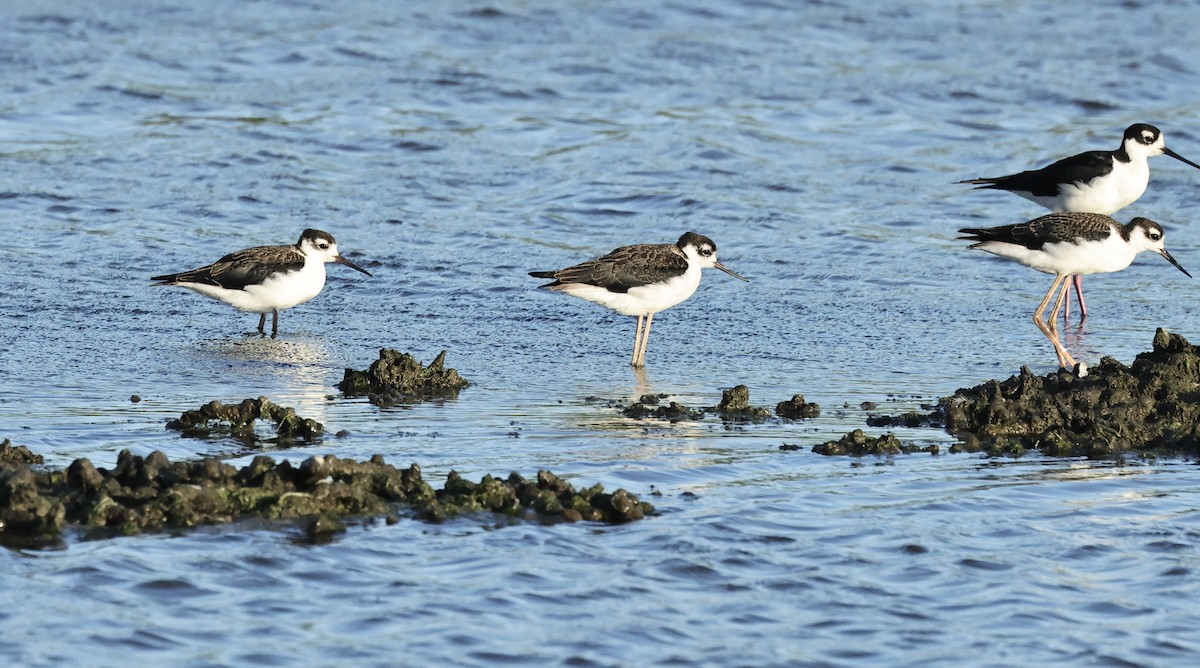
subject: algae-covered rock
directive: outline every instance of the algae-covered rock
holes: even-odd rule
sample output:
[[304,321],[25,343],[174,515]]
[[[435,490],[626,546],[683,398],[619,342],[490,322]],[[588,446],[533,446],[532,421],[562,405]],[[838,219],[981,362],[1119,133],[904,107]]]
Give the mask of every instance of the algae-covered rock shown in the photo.
[[795,394],[790,400],[777,403],[775,411],[776,415],[787,420],[795,420],[817,418],[820,414],[820,407],[815,403],[806,402],[802,394]]
[[722,392],[722,399],[717,405],[708,409],[709,412],[715,413],[720,416],[722,420],[733,422],[747,422],[760,421],[770,417],[771,413],[767,408],[759,406],[752,406],[749,402],[749,388],[745,385],[738,385]]
[[438,521],[457,514],[484,510],[512,515],[528,513],[547,519],[559,519],[567,521],[591,520],[612,523],[621,523],[640,519],[654,512],[654,507],[622,489],[608,495],[599,484],[577,491],[569,484],[548,471],[538,471],[536,480],[530,481],[513,472],[504,481],[487,475],[477,484],[464,480],[455,472],[451,472],[443,489],[437,492],[435,502],[416,506],[424,518]]
[[[167,428],[181,431],[186,436],[205,438],[216,436],[226,436],[238,439],[249,447],[262,440],[278,444],[289,444],[297,441],[312,442],[319,440],[324,431],[323,425],[316,421],[298,416],[292,408],[278,406],[264,396],[257,399],[246,399],[239,403],[226,405],[215,399],[197,409],[186,411],[178,418],[167,423]],[[275,422],[275,437],[261,440],[255,432],[254,423],[260,419]]]
[[662,419],[671,422],[676,422],[688,420],[701,420],[704,416],[703,411],[690,408],[673,400],[666,405],[647,405],[640,401],[632,404],[622,410],[624,416],[637,419],[650,418]]
[[367,396],[370,402],[379,405],[388,405],[417,402],[437,398],[455,398],[459,391],[469,386],[469,382],[460,376],[456,370],[445,368],[446,350],[441,351],[427,367],[410,354],[386,348],[380,350],[379,358],[366,371],[345,370],[343,380],[336,386],[347,396]]
[[15,537],[14,545],[22,546],[55,539],[64,526],[66,511],[62,497],[44,497],[40,492],[39,482],[48,474],[35,471],[27,465],[3,460],[0,464],[0,539],[9,534]]
[[624,416],[637,419],[652,418],[676,422],[687,420],[702,420],[707,414],[714,414],[727,422],[745,422],[760,421],[770,417],[770,411],[764,407],[749,405],[749,389],[744,384],[722,391],[722,400],[715,406],[699,409],[694,409],[673,400],[664,405],[659,401],[668,395],[645,394],[636,402],[621,410]]
[[813,453],[828,455],[851,455],[855,456],[872,455],[890,455],[899,454],[907,451],[904,445],[893,435],[889,433],[878,437],[869,437],[861,430],[854,430],[836,441],[831,441],[813,446]]
[[1184,338],[1161,330],[1156,333],[1153,351],[1139,354],[1130,368],[1107,356],[1082,379],[1062,371],[1036,377],[1027,367],[1003,382],[991,381],[973,388],[963,389],[939,402],[938,408],[944,416],[946,430],[961,440],[961,449],[1016,454],[1033,449],[1057,456],[1085,456],[1101,459],[1132,450],[1196,451],[1200,440],[1200,404],[1196,392],[1200,374],[1200,354]]
[[0,461],[7,461],[28,464],[40,464],[44,463],[44,458],[40,455],[33,453],[25,446],[21,445],[13,446],[10,440],[6,438],[0,444]]
[[1003,381],[992,380],[941,399],[928,416],[910,415],[887,419],[886,423],[941,424],[960,441],[951,451],[982,451],[991,455],[1020,454],[1030,449],[1056,456],[1116,457],[1128,451],[1190,453],[1200,452],[1200,350],[1181,336],[1157,329],[1151,351],[1140,353],[1129,367],[1107,356],[1083,378],[1062,370],[1039,376],[1023,367],[1018,374]]
[[546,470],[539,473],[536,481],[527,481],[514,473],[504,480],[486,475],[478,484],[451,473],[443,489],[435,490],[423,480],[418,465],[398,470],[376,455],[364,463],[328,455],[309,457],[298,466],[261,455],[239,470],[214,458],[188,462],[171,462],[159,451],[143,457],[122,450],[114,469],[97,468],[85,459],[76,460],[65,470],[45,471],[10,462],[0,462],[0,544],[23,546],[53,545],[67,526],[75,526],[96,537],[223,523],[253,517],[277,520],[303,520],[305,536],[320,543],[345,530],[344,518],[367,516],[393,517],[396,506],[409,506],[417,516],[435,521],[471,512],[490,512],[555,520],[589,520],[613,523],[632,521],[654,512],[653,507],[621,489],[609,495],[598,485],[578,491]]
[[944,426],[944,416],[937,410],[929,413],[920,413],[913,411],[903,413],[897,416],[888,415],[872,416],[868,417],[866,422],[869,426],[882,427],[894,427],[899,426],[912,428],[921,427],[939,427]]

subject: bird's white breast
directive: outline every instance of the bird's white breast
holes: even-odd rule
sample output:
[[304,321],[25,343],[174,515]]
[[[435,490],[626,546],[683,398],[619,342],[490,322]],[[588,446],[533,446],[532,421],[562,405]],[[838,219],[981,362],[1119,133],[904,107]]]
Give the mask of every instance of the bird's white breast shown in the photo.
[[1086,212],[1110,215],[1136,201],[1146,190],[1149,177],[1148,162],[1143,158],[1133,159],[1129,162],[1114,161],[1113,170],[1108,174],[1088,182],[1061,185],[1057,206],[1047,207],[1056,211],[1065,212]]
[[296,271],[275,273],[270,276],[262,283],[248,286],[240,290],[195,283],[182,283],[178,285],[209,297],[217,299],[245,312],[266,313],[277,310],[283,310],[311,300],[321,292],[326,280],[325,264],[321,261],[313,258],[306,258],[304,266]]
[[997,242],[986,242],[978,246],[982,250],[1014,260],[1024,265],[1046,273],[1076,275],[1113,272],[1122,270],[1129,266],[1138,252],[1118,234],[1114,232],[1101,241],[1060,242],[1044,244],[1040,250],[1032,250],[1020,245]]

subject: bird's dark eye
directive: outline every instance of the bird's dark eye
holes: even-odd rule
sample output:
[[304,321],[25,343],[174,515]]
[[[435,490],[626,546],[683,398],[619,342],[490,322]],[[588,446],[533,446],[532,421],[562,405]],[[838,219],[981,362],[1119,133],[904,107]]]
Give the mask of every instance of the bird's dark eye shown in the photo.
[[1143,133],[1142,138],[1143,143],[1149,144],[1154,142],[1154,138],[1153,134],[1149,133]]
[[1158,232],[1153,232],[1149,235],[1151,240],[1155,241],[1160,240],[1161,236]]
[[319,248],[324,250],[329,248],[329,244],[325,242],[319,242],[319,245],[318,243]]
[[707,257],[713,255],[713,249],[705,247],[698,250],[701,256]]

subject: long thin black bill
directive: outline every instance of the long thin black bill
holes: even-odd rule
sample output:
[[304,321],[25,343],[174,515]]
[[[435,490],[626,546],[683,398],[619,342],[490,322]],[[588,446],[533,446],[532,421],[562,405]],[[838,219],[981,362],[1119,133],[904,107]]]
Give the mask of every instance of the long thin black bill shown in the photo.
[[1172,264],[1182,272],[1190,278],[1192,277],[1190,273],[1185,270],[1170,254],[1169,252],[1164,249],[1158,252]]
[[349,260],[339,255],[333,259],[336,262],[352,268],[371,277],[371,273]]
[[1196,168],[1200,169],[1200,164],[1195,163],[1183,157],[1177,153],[1168,148],[1164,148],[1164,154],[1176,159],[1184,163]]

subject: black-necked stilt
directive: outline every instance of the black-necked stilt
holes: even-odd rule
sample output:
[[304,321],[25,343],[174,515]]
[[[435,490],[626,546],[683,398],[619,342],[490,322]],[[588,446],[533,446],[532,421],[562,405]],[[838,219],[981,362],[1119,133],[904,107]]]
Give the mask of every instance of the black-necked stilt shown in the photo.
[[652,315],[687,300],[697,289],[703,268],[713,267],[743,281],[748,280],[717,261],[715,244],[710,238],[691,232],[682,235],[676,244],[653,244],[635,245],[618,248],[600,258],[560,270],[529,272],[532,277],[555,280],[540,287],[562,292],[603,305],[621,314],[638,317],[631,366],[643,367]]
[[[1145,192],[1149,177],[1148,158],[1165,154],[1200,170],[1200,166],[1166,147],[1164,137],[1159,129],[1151,125],[1139,123],[1130,126],[1125,130],[1121,146],[1115,151],[1089,151],[1060,160],[1043,168],[1000,177],[971,179],[959,182],[978,185],[978,189],[995,189],[1008,191],[1030,200],[1054,212],[1086,212],[1110,215],[1135,201]],[[1088,316],[1081,289],[1081,280],[1077,275],[1074,281],[1081,311],[1081,321]]]
[[[1129,266],[1137,254],[1144,251],[1152,251],[1161,255],[1187,276],[1192,276],[1165,250],[1162,227],[1153,221],[1139,217],[1124,225],[1103,214],[1066,212],[1046,215],[1024,223],[990,228],[960,228],[961,239],[974,242],[970,247],[1010,259],[1039,271],[1056,275],[1054,281],[1032,316],[1035,324],[1054,346],[1060,365],[1072,370],[1076,363],[1059,341],[1055,321],[1069,289],[1068,276],[1119,271]],[[1051,298],[1058,291],[1048,326],[1041,317]]]
[[326,281],[325,263],[337,262],[370,276],[368,271],[340,255],[334,238],[328,233],[313,229],[306,229],[295,245],[254,247],[228,254],[213,264],[193,270],[152,277],[157,285],[176,285],[223,302],[243,311],[261,314],[257,332],[264,334],[266,314],[273,313],[272,336],[277,336],[279,312],[310,300],[320,293]]

